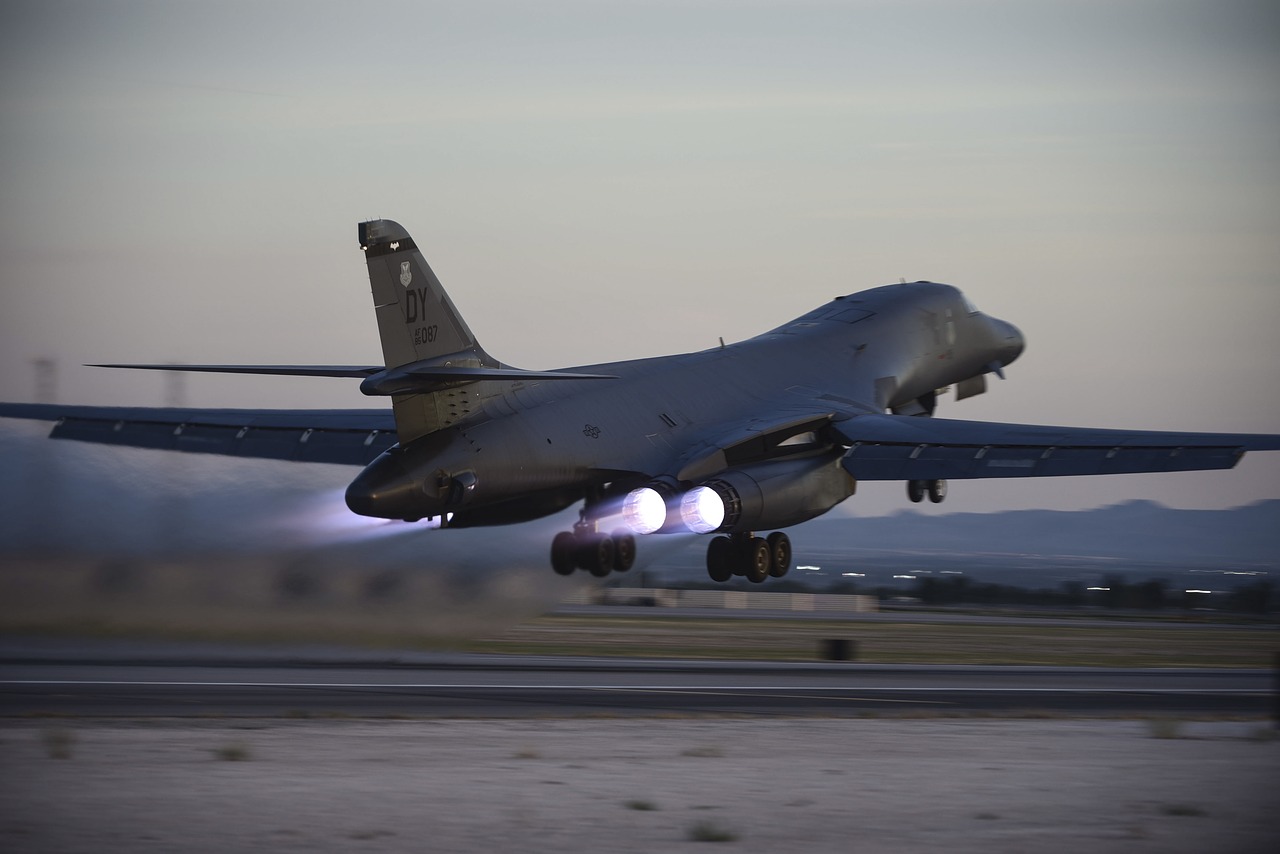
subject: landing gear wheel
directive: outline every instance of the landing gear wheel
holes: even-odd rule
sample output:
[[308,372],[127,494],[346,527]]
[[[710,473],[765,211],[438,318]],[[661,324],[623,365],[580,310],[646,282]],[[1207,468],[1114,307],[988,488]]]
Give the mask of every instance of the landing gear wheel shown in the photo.
[[708,545],[706,562],[708,574],[713,581],[720,583],[728,581],[733,575],[733,548],[731,539],[726,536],[717,536],[711,540]]
[[947,480],[930,480],[927,484],[928,495],[931,502],[936,504],[942,502],[945,498],[947,494]]
[[912,503],[919,503],[923,500],[926,488],[925,481],[917,480],[909,480],[907,483],[907,496]]
[[752,537],[746,543],[742,555],[746,577],[753,583],[761,583],[768,578],[771,562],[769,544],[764,538]]
[[619,530],[612,535],[614,556],[613,561],[613,569],[618,572],[626,572],[633,566],[636,558],[636,541],[632,534],[624,530]]
[[785,576],[791,567],[792,550],[789,538],[784,532],[774,532],[768,536],[767,541],[770,557],[770,564],[768,572],[770,576],[779,578]]
[[564,576],[571,575],[575,570],[578,547],[578,540],[571,532],[560,532],[554,537],[551,548],[551,561],[554,571],[558,574]]
[[600,578],[606,577],[613,570],[614,556],[614,542],[610,537],[598,534],[593,534],[581,539],[577,557],[578,565],[589,572],[594,576]]

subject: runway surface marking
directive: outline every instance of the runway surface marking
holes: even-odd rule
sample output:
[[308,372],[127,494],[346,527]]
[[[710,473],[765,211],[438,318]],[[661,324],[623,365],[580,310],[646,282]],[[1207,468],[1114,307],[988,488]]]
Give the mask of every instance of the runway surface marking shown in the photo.
[[[669,690],[658,688],[651,689],[622,687],[610,687],[593,690],[619,693],[644,691],[662,692],[690,696],[740,696],[744,693],[743,689],[728,688],[715,690],[695,689],[687,689]],[[926,705],[955,705],[947,701],[925,700],[906,700],[894,698],[874,698],[857,696],[835,697],[843,701],[854,702],[908,703]],[[756,696],[773,699],[810,699],[809,695],[775,693],[773,689],[764,687],[753,690],[760,692]],[[815,691],[842,690],[861,690],[859,689],[819,689],[789,688],[793,691],[798,690],[809,691],[810,695]]]
[[1029,693],[1265,696],[1268,692],[1251,689],[1213,688],[1080,688],[1058,687],[1000,687],[966,686],[962,687],[910,686],[720,686],[709,687],[670,685],[565,685],[462,683],[361,683],[173,681],[115,680],[0,680],[0,686],[95,687],[285,688],[334,689],[504,690],[508,691],[531,690],[646,692],[695,693],[733,693],[775,691],[815,693],[869,692],[954,693]]

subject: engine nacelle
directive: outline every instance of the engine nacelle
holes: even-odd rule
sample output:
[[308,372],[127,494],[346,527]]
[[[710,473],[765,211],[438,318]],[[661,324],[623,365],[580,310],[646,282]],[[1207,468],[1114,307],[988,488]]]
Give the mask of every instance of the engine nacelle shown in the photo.
[[696,533],[725,532],[740,532],[787,527],[819,516],[854,493],[857,482],[840,465],[843,448],[812,456],[764,462],[727,470],[686,493],[681,502],[681,516],[685,526]]

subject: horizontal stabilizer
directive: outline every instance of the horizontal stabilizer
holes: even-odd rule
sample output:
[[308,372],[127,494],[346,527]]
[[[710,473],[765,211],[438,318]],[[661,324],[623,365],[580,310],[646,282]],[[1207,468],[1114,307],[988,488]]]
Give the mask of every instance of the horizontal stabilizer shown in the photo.
[[258,375],[362,378],[361,391],[367,395],[381,396],[429,392],[443,387],[482,381],[520,381],[617,379],[612,375],[585,374],[556,371],[530,371],[507,367],[493,367],[440,364],[433,359],[423,363],[414,363],[390,369],[376,366],[274,365],[196,365],[174,364],[94,364],[89,367]]
[[507,367],[497,367],[454,365],[440,365],[432,360],[425,363],[413,363],[395,368],[380,370],[363,381],[360,388],[363,394],[379,396],[428,392],[445,386],[482,381],[526,382],[549,380],[584,380],[617,379],[612,375],[585,374],[555,371],[530,371]]
[[311,365],[197,365],[175,364],[92,364],[85,367],[215,373],[296,376],[355,378],[365,378],[384,369],[380,366],[333,366]]
[[918,480],[1083,475],[1225,469],[1233,467],[1247,450],[1280,450],[1280,435],[1139,431],[974,422],[884,415],[869,415],[846,419],[833,427],[851,447],[841,464],[859,480]]

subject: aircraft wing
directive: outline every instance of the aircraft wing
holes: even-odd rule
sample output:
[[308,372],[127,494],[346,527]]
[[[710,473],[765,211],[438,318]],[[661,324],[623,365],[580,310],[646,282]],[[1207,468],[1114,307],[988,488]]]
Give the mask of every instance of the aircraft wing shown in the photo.
[[365,465],[396,442],[395,424],[391,410],[252,410],[109,407],[0,403],[0,418],[18,418],[56,422],[49,437],[107,444],[234,456],[336,464]]
[[966,421],[878,414],[857,416],[834,423],[831,428],[851,447],[841,463],[858,480],[916,480],[1083,475],[1223,469],[1232,468],[1247,450],[1280,450],[1280,435],[1193,433],[1099,429]]

